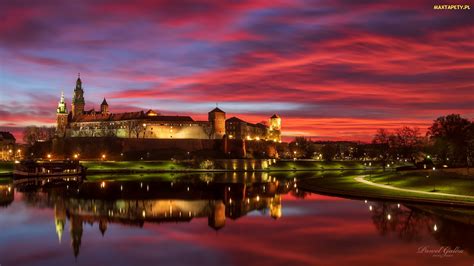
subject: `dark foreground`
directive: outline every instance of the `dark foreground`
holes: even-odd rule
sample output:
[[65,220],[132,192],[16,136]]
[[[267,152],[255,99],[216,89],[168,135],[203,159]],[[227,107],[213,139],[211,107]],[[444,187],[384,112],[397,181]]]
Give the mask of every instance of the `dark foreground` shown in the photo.
[[21,186],[15,188],[7,182],[0,185],[1,204],[0,265],[138,265],[163,264],[176,265],[428,265],[472,265],[474,261],[474,212],[470,210],[383,202],[359,201],[306,193],[298,189],[298,182],[291,178],[275,178],[269,175],[223,176],[217,174],[187,176],[171,179],[147,179],[143,181],[93,181]]

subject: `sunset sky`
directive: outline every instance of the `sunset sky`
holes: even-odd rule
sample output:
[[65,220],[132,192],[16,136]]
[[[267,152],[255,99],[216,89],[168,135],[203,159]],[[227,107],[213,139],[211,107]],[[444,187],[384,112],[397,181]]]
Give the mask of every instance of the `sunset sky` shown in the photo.
[[[86,109],[97,108],[105,96],[112,112],[153,109],[165,114],[189,115],[198,120],[207,119],[207,112],[217,104],[227,113],[227,117],[237,116],[251,122],[259,122],[278,112],[282,117],[285,140],[297,135],[326,140],[370,140],[376,129],[382,127],[391,129],[405,125],[420,127],[423,131],[438,116],[457,112],[470,119],[474,118],[474,10],[471,2],[471,10],[433,10],[433,1],[354,1],[344,0],[308,1],[288,0],[211,1],[91,0],[75,1],[53,0],[17,0],[0,2],[0,130],[10,130],[20,137],[21,128],[28,125],[55,125],[55,109],[62,89],[69,107],[77,74],[79,71],[85,88]],[[466,4],[470,1],[448,1]]]

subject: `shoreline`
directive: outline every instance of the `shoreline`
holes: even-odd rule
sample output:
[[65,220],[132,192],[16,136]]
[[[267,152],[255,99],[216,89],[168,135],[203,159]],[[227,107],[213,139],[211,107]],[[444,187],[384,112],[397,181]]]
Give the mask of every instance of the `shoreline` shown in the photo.
[[[422,191],[413,191],[409,192],[405,191],[400,191],[401,195],[395,193],[388,188],[372,187],[368,190],[367,187],[357,188],[357,184],[354,188],[335,187],[330,185],[326,186],[321,186],[318,181],[319,178],[310,178],[301,180],[297,187],[307,192],[311,192],[330,196],[334,196],[352,199],[378,201],[389,201],[397,203],[409,203],[424,204],[434,206],[461,207],[466,208],[474,208],[474,200],[463,199],[464,196],[471,197],[467,195],[456,195],[452,194],[442,195],[443,196],[434,194],[428,195]],[[347,178],[355,179],[353,175]],[[362,185],[369,186],[369,185],[361,183]]]

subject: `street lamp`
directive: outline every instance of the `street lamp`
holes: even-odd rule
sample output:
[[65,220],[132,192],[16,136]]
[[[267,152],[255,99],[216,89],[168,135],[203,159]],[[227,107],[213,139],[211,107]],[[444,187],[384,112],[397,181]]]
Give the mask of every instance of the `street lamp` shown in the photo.
[[47,158],[51,161],[51,154],[47,154]]
[[435,182],[434,173],[436,169],[435,167],[432,168],[433,172],[433,192],[436,192]]
[[102,159],[105,160],[106,156],[106,154],[102,154]]

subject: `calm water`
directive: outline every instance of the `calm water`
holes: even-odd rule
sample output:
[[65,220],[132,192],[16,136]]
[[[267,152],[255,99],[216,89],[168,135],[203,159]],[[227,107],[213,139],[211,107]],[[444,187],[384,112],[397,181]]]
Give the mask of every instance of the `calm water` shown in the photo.
[[1,204],[0,213],[0,265],[148,265],[153,264],[186,265],[416,265],[474,265],[474,218],[473,211],[379,202],[366,202],[306,193],[298,189],[295,179],[277,178],[266,175],[246,177],[218,176],[183,176],[172,179],[147,179],[143,181],[90,181],[55,184],[14,186],[7,183],[0,185]]

